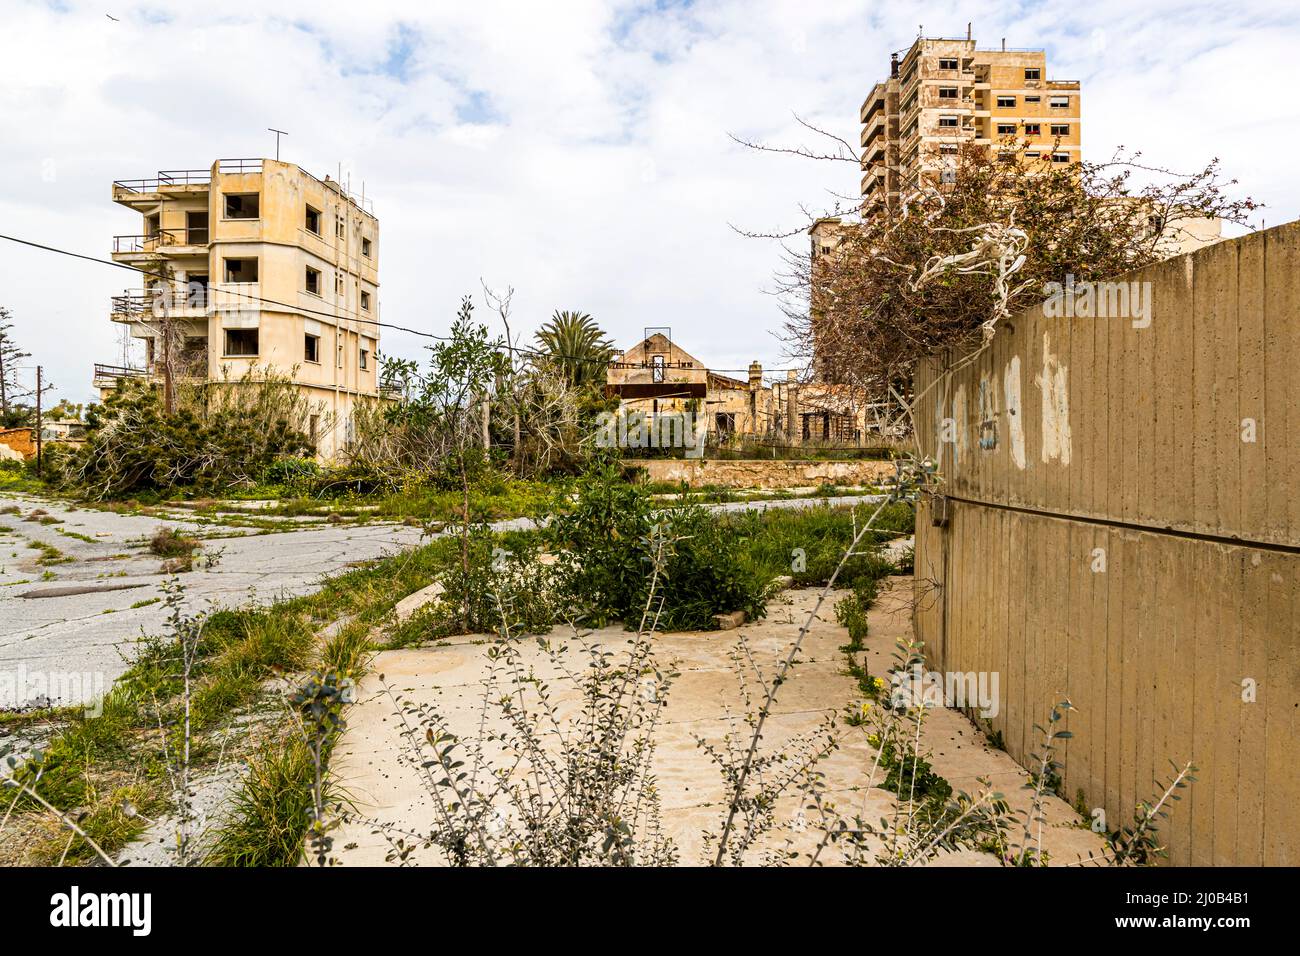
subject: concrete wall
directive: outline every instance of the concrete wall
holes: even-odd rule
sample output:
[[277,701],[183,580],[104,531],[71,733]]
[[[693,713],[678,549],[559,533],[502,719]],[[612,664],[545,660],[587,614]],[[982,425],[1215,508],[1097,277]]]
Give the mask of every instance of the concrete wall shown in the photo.
[[1062,696],[1074,701],[1064,776],[1069,799],[1082,789],[1088,807],[1105,807],[1108,823],[1130,822],[1135,802],[1155,797],[1173,762],[1195,761],[1199,779],[1162,829],[1174,864],[1295,864],[1300,861],[1300,775],[1296,768],[1300,707],[1300,375],[1300,224],[1292,223],[1158,264],[1126,277],[1151,284],[1150,325],[1128,318],[1048,318],[1038,306],[1019,315],[974,362],[947,373],[945,355],[922,366],[916,380],[923,446],[940,461],[944,496],[924,504],[918,517],[915,625],[937,670],[1000,672],[1000,713],[991,721],[1023,764],[1039,744],[1032,728]]
[[734,488],[763,488],[772,489],[815,486],[828,482],[840,485],[871,485],[894,473],[893,463],[886,461],[856,460],[852,461],[772,460],[641,459],[624,461],[626,466],[645,468],[649,482],[686,482],[691,487],[710,485]]

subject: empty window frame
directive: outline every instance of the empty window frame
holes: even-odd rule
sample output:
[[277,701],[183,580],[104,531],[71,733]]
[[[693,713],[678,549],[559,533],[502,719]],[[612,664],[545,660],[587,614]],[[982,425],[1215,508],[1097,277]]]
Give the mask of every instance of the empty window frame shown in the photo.
[[938,69],[943,70],[957,70],[959,66],[957,58],[940,58],[938,61]]
[[1000,108],[1014,108],[1016,105],[1016,97],[1013,95],[999,95],[996,100],[996,105]]
[[958,97],[958,88],[954,87],[939,87],[938,94],[940,99],[947,99],[956,100]]
[[341,273],[335,273],[335,293],[342,296],[345,292],[345,281]]
[[311,294],[319,296],[321,291],[321,275],[320,271],[309,266],[305,267],[305,291]]
[[246,194],[225,194],[225,219],[258,219],[260,215],[259,193],[248,193]]
[[370,258],[372,254],[371,251],[371,239],[363,237],[361,240],[361,251],[363,256]]
[[336,236],[339,238],[344,238],[346,231],[346,219],[342,216],[336,216]]
[[363,290],[360,293],[360,308],[365,311],[370,311],[371,303],[370,292]]
[[1068,108],[1070,104],[1070,96],[1053,96],[1049,98],[1049,107],[1058,109],[1063,108]]
[[224,355],[228,357],[256,357],[259,353],[259,329],[224,329]]
[[1070,131],[1069,124],[1050,124],[1050,130],[1052,136],[1068,136]]
[[227,283],[253,283],[258,281],[258,260],[255,256],[247,258],[225,258],[223,272],[224,277],[223,281]]
[[362,370],[368,370],[368,362],[369,352],[366,348],[359,349],[359,368]]
[[305,208],[305,228],[316,235],[320,235],[321,229],[321,212],[307,204]]
[[652,383],[660,383],[664,382],[665,368],[665,356],[661,354],[657,354],[652,356],[651,366],[652,370]]
[[310,334],[305,334],[304,343],[304,360],[311,363],[319,364],[320,344],[320,340],[319,336]]
[[1024,79],[1027,81],[1036,81],[1041,79],[1041,68],[1024,68]]

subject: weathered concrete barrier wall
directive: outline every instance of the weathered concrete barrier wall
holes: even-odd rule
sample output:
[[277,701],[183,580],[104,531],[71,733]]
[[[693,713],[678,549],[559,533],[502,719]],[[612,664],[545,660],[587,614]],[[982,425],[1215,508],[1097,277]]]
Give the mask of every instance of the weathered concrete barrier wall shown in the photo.
[[999,714],[991,720],[1015,758],[1026,765],[1041,742],[1033,728],[1063,696],[1075,704],[1064,749],[1066,795],[1104,809],[1110,827],[1131,822],[1136,802],[1156,798],[1173,762],[1195,761],[1199,778],[1161,827],[1174,864],[1295,864],[1300,862],[1300,360],[1300,223],[1216,244],[1124,278],[1150,286],[1149,316],[1049,317],[1041,306],[1024,312],[968,365],[940,355],[919,369],[916,384],[922,445],[941,464],[943,496],[924,503],[917,520],[915,625],[936,670],[1000,672]]
[[754,488],[777,489],[831,483],[841,485],[871,485],[894,473],[893,463],[886,461],[856,460],[827,461],[819,460],[772,460],[640,459],[626,461],[625,466],[644,468],[650,481],[675,483],[684,481],[691,487],[710,485],[734,488]]

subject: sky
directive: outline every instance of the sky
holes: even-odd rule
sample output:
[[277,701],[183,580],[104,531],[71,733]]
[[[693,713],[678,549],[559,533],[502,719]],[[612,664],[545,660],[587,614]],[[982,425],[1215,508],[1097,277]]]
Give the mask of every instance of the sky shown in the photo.
[[[341,175],[373,200],[381,231],[380,308],[384,322],[445,334],[462,296],[472,294],[486,323],[481,285],[515,289],[513,326],[528,337],[558,308],[589,312],[624,349],[640,340],[646,327],[670,327],[677,343],[715,369],[787,368],[773,277],[781,262],[780,244],[737,234],[790,230],[857,191],[857,167],[746,151],[728,136],[786,144],[809,142],[794,114],[857,143],[859,106],[870,87],[887,74],[890,53],[926,36],[964,36],[968,21],[980,47],[1045,47],[1049,78],[1082,81],[1084,158],[1104,160],[1120,145],[1142,149],[1144,162],[1193,171],[1217,155],[1243,194],[1268,204],[1258,218],[1269,226],[1300,218],[1300,100],[1289,94],[1300,37],[1300,5],[1293,0],[906,3],[875,0],[603,0],[345,3],[323,0],[224,4],[0,0],[0,232],[108,259],[113,235],[140,232],[139,215],[110,201],[112,180],[150,177],[159,169],[207,168],[216,158],[274,156],[273,127],[288,131],[280,155],[321,177]],[[128,272],[0,242],[0,303],[13,313],[14,335],[58,388],[52,399],[92,400],[92,364],[121,364],[118,327],[108,320],[110,296],[140,285]],[[386,329],[381,351],[421,359],[423,339]]]

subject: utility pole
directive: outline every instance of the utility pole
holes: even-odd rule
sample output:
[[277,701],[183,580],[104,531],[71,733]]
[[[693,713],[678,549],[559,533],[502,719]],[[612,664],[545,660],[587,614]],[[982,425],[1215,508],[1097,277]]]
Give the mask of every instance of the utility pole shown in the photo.
[[39,477],[42,473],[42,382],[43,368],[38,365],[36,371],[36,414],[35,421],[36,443],[36,472]]
[[164,405],[166,414],[171,417],[175,412],[175,398],[172,365],[172,354],[170,308],[167,300],[171,293],[168,287],[159,294],[163,314],[162,335],[162,347],[164,390]]

